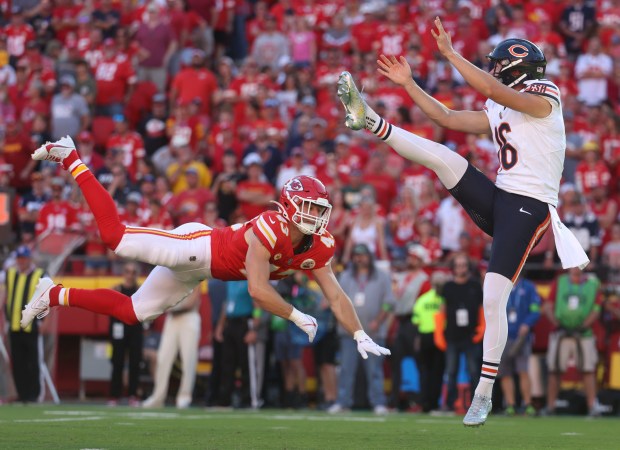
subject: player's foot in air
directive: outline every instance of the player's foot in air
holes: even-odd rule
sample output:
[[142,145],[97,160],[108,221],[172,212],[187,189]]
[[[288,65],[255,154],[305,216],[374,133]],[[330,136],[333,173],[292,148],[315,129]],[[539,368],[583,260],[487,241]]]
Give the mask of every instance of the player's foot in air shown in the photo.
[[75,155],[75,159],[77,159],[77,153],[75,149],[75,145],[71,137],[67,136],[55,142],[49,143],[49,142],[41,146],[33,152],[32,157],[33,160],[39,160],[44,161],[44,160],[56,162],[65,166],[64,161],[74,153]]
[[29,326],[35,318],[41,319],[49,313],[50,307],[50,289],[55,286],[54,282],[48,277],[42,277],[39,281],[32,297],[22,312],[20,324],[23,329]]
[[346,112],[345,121],[346,126],[354,130],[360,130],[366,128],[367,124],[366,112],[369,108],[361,94],[357,88],[350,73],[344,70],[340,76],[337,84],[338,88],[337,94],[344,106]]
[[475,394],[471,404],[467,413],[463,420],[463,425],[470,427],[478,427],[484,424],[492,407],[492,403],[491,398],[477,394]]

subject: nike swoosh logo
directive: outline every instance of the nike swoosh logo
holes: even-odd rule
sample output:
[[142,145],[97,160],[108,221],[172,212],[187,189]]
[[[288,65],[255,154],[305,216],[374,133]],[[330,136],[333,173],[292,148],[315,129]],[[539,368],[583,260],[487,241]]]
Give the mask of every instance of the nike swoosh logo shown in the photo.
[[269,217],[268,218],[271,224],[275,224],[276,222],[271,219],[273,218]]
[[519,212],[524,213],[531,215],[532,215],[531,213],[525,210],[521,207],[519,211]]

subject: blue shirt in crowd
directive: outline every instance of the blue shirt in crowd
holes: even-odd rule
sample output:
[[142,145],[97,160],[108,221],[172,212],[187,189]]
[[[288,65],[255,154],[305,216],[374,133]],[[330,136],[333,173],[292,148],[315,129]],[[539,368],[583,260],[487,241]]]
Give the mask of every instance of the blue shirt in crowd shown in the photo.
[[243,280],[239,281],[230,281],[226,283],[228,292],[227,294],[226,307],[226,317],[230,318],[251,317],[253,312],[253,301],[248,292],[248,284],[247,280]]
[[523,279],[519,279],[510,294],[507,306],[508,328],[508,339],[517,339],[519,329],[523,323],[527,325],[531,328],[536,324],[540,316],[541,300],[537,292],[535,286],[531,281]]

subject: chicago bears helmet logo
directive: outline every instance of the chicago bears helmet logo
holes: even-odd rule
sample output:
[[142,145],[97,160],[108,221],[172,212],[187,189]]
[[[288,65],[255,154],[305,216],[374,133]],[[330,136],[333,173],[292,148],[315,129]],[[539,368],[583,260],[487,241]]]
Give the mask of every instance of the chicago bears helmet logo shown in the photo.
[[299,192],[304,190],[303,186],[300,180],[296,178],[294,178],[287,183],[286,190]]
[[520,44],[516,44],[511,46],[508,50],[510,54],[516,57],[521,58],[526,57],[529,53],[529,52],[528,48]]

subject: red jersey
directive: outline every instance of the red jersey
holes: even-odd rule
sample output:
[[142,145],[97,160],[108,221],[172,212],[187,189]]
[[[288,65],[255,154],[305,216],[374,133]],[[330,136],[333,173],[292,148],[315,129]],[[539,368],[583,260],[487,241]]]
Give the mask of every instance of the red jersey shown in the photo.
[[27,43],[34,40],[36,37],[34,30],[29,24],[23,24],[19,26],[9,25],[4,28],[4,35],[7,39],[7,50],[10,56],[21,57],[25,52]]
[[[274,197],[275,195],[275,188],[268,182],[252,182],[246,180],[238,183],[236,191],[239,197],[239,192],[246,191],[256,192]],[[246,218],[257,216],[263,212],[267,207],[264,205],[258,205],[244,201],[240,201],[239,204],[242,212]]]
[[605,163],[598,161],[592,166],[590,166],[583,161],[577,165],[575,173],[575,179],[578,190],[587,195],[593,188],[601,186],[608,187],[611,180],[611,175]]
[[77,215],[76,210],[69,202],[61,200],[62,201],[51,201],[45,204],[40,210],[35,229],[37,236],[46,231],[55,232],[63,232],[70,228],[76,228],[78,225]]
[[189,103],[196,98],[200,98],[202,101],[203,111],[206,115],[210,113],[210,106],[212,97],[217,88],[217,80],[214,74],[208,69],[201,69],[187,68],[181,70],[175,77],[172,83],[172,87],[177,93],[177,101],[180,103]]
[[135,181],[135,177],[137,170],[137,162],[145,157],[145,153],[144,144],[142,138],[137,132],[130,131],[123,135],[115,134],[110,137],[107,142],[106,147],[108,150],[113,149],[121,149],[123,152],[123,163],[131,179]]
[[95,103],[98,105],[107,105],[115,103],[123,103],[125,99],[125,95],[127,91],[127,86],[136,82],[136,75],[129,61],[115,57],[111,59],[99,62],[95,70],[95,76],[97,87],[97,95]]
[[334,254],[335,248],[335,241],[331,234],[327,232],[320,236],[316,235],[310,235],[311,243],[307,250],[296,255],[289,236],[289,226],[293,226],[278,211],[269,211],[261,214],[250,221],[224,228],[211,230],[211,250],[212,254],[211,271],[213,277],[225,281],[246,279],[245,261],[248,248],[248,244],[245,239],[245,232],[251,228],[255,235],[270,253],[270,279],[275,280],[284,278],[299,270],[309,270],[318,269],[329,265]]

